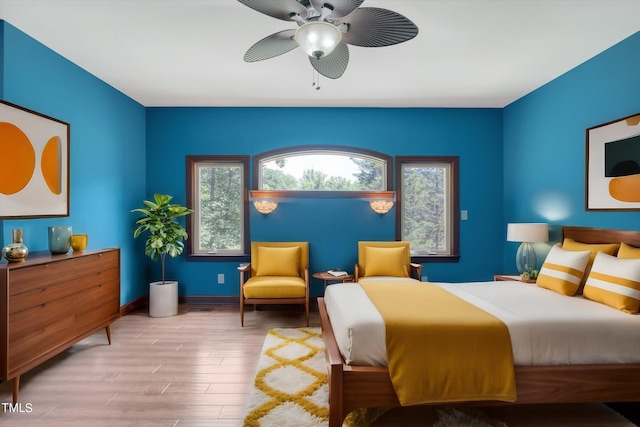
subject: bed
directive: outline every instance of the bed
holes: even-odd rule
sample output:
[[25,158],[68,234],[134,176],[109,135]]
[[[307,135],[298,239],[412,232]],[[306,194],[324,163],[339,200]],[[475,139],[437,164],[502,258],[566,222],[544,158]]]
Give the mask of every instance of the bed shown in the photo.
[[[571,364],[554,364],[516,365],[514,369],[517,398],[514,403],[491,401],[481,402],[485,404],[518,404],[572,402],[619,402],[640,400],[640,362],[623,359],[622,362],[591,363],[587,357],[583,363]],[[391,381],[389,369],[384,366],[372,366],[361,364],[347,363],[340,350],[324,299],[319,297],[318,301],[328,364],[330,413],[329,427],[339,427],[348,413],[359,408],[401,406]],[[562,237],[589,244],[621,242],[636,248],[640,248],[640,232],[580,227],[563,227]],[[598,304],[590,300],[589,304]]]

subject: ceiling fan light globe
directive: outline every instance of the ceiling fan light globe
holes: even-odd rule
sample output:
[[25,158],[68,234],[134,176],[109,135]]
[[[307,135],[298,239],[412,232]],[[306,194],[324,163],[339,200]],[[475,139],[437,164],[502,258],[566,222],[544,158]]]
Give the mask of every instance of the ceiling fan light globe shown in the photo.
[[307,55],[319,59],[330,54],[340,42],[342,37],[342,32],[335,25],[325,22],[309,22],[299,27],[295,32],[294,39]]

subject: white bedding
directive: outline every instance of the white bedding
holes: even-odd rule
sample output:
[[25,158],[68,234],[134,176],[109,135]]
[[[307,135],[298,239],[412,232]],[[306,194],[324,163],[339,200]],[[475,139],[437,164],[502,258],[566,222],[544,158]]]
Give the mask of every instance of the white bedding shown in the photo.
[[[508,327],[511,338],[515,366],[582,364],[640,363],[640,315],[631,315],[578,296],[569,297],[529,284],[518,282],[499,281],[455,284],[435,283],[453,294],[483,309],[503,321]],[[362,288],[356,283],[343,283],[327,286],[324,299],[338,345],[347,364],[370,366],[387,366],[384,323],[381,316]]]

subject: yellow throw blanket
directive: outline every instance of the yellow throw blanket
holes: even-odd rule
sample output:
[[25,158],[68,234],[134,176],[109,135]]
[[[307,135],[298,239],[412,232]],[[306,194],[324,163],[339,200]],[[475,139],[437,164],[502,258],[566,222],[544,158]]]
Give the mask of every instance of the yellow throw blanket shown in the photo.
[[435,285],[421,282],[412,283],[391,281],[360,284],[381,314],[385,322],[388,365],[392,382],[400,403],[404,406],[426,403],[490,400],[515,401],[516,395],[511,341],[507,327],[497,318]]

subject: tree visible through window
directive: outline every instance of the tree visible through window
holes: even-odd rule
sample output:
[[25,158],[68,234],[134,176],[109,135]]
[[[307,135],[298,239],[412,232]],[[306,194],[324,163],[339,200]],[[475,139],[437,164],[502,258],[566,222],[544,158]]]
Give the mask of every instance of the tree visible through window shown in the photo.
[[389,162],[388,158],[377,156],[371,152],[339,150],[335,148],[329,148],[325,149],[317,147],[313,149],[302,148],[295,148],[259,156],[257,173],[258,183],[257,188],[261,190],[294,191],[381,191],[387,190]]
[[399,201],[399,230],[400,239],[411,242],[412,255],[418,256],[441,255],[458,255],[458,191],[457,187],[458,173],[458,157],[396,157],[396,169],[398,173]]
[[188,181],[190,199],[188,203],[194,212],[190,219],[190,254],[197,255],[239,255],[244,254],[246,244],[247,232],[246,224],[247,206],[245,199],[248,172],[247,167],[248,157],[210,156],[187,156],[189,176]]

